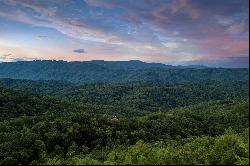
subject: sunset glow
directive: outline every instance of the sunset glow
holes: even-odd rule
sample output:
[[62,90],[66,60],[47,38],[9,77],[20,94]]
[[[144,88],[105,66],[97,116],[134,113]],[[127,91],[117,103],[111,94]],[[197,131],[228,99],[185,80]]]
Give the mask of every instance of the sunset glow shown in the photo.
[[248,0],[132,0],[41,0],[0,0],[0,61],[12,61],[42,59],[51,59],[71,61],[86,61],[99,59],[116,61],[125,60],[132,60],[136,59],[148,62],[157,62],[176,65],[190,65],[194,64],[199,65],[230,67],[247,67],[249,56],[249,4]]

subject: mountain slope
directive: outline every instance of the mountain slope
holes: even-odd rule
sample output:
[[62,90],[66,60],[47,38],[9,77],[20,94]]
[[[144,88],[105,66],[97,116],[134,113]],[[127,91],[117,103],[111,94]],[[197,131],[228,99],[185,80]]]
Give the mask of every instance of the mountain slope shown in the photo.
[[[19,100],[23,100],[23,105],[29,106],[31,102],[33,106],[29,111],[36,112],[38,107],[33,105],[38,105],[42,102],[45,105],[49,105],[52,110],[48,110],[47,114],[36,114],[25,116],[14,117],[10,120],[6,120],[0,123],[0,164],[67,164],[96,163],[100,164],[106,161],[119,163],[121,161],[126,162],[129,160],[118,159],[128,153],[122,153],[124,151],[131,146],[136,146],[133,157],[140,156],[148,152],[144,150],[143,145],[138,147],[138,142],[142,141],[153,146],[157,145],[161,148],[166,145],[170,145],[179,149],[178,151],[170,151],[177,157],[183,152],[190,154],[188,143],[200,138],[209,137],[225,137],[219,135],[223,134],[226,129],[234,130],[238,133],[243,132],[248,126],[249,102],[245,100],[234,102],[206,102],[193,106],[177,109],[164,113],[153,113],[145,116],[137,117],[119,117],[114,121],[104,114],[90,114],[74,110],[72,105],[58,114],[53,113],[57,110],[52,101],[34,100],[32,97],[27,99],[27,96],[1,90],[0,94],[12,94],[17,97],[4,97],[6,103],[12,102],[12,109],[8,109],[7,115],[17,114],[20,104]],[[235,157],[244,157],[246,161],[243,163],[248,163],[248,155],[247,137],[243,144],[240,137],[235,137],[238,139],[221,139],[217,149],[212,144],[211,148],[215,148],[214,152],[210,154],[209,160],[201,159],[202,163],[206,161],[212,162],[218,160],[221,164],[231,164],[237,161]],[[223,160],[223,157],[216,160],[213,158],[218,158],[218,151],[220,149],[221,155],[226,154],[235,158],[228,160]],[[211,141],[205,140],[205,142],[198,141],[193,146],[200,148],[207,144],[210,145]],[[191,162],[195,162],[196,157],[190,158],[181,156],[184,163]],[[199,151],[195,151],[198,157],[211,151],[206,149]],[[169,148],[156,154],[168,155]],[[115,153],[117,154],[121,153],[118,157],[111,156],[116,150],[122,150]],[[1,105],[0,112],[5,111],[6,106]],[[156,161],[170,164],[162,158]],[[225,148],[219,148],[221,144]],[[136,160],[131,163],[137,163]],[[139,163],[143,161],[138,159]]]
[[33,80],[54,80],[70,82],[83,84],[83,83],[106,82],[110,83],[125,82],[139,81],[156,82],[166,82],[170,83],[195,81],[202,80],[248,80],[248,69],[234,69],[208,68],[200,69],[176,67],[172,68],[162,64],[153,64],[134,61],[124,62],[98,62],[94,61],[86,62],[75,62],[53,61],[33,61],[29,62],[22,62],[4,63],[0,63],[0,78],[26,79]]
[[59,82],[57,81],[36,81],[24,80],[0,79],[0,87],[10,88],[18,90],[29,91],[33,93],[48,95],[69,101],[87,104],[103,106],[115,106],[119,108],[127,108],[148,111],[168,110],[173,108],[191,105],[201,102],[207,101],[224,100],[238,100],[246,98],[249,96],[249,81],[202,81],[194,82],[169,84],[163,83],[129,82],[131,83],[101,84],[96,84],[80,85]]

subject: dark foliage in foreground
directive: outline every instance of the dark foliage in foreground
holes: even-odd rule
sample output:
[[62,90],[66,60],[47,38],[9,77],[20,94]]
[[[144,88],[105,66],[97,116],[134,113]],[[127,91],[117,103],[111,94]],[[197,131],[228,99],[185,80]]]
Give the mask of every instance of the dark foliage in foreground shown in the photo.
[[[150,113],[146,115],[133,117],[119,116],[116,117],[101,113],[89,113],[87,107],[80,109],[82,106],[74,104],[68,104],[58,100],[43,96],[3,89],[1,89],[0,106],[1,113],[5,112],[0,125],[0,152],[1,164],[15,164],[19,163],[26,164],[135,164],[233,164],[248,164],[248,129],[248,111],[249,105],[248,100],[204,102],[196,105],[183,108],[179,108],[166,112]],[[21,108],[28,111],[23,115],[18,112]],[[11,119],[4,121],[4,116],[8,117],[8,112]]]

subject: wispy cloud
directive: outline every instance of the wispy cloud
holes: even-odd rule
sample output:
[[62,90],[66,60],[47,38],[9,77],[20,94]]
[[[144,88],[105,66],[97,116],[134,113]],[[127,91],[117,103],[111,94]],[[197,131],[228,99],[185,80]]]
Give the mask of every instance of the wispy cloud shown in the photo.
[[0,53],[0,61],[5,62],[9,62],[22,61],[26,61],[37,60],[40,58],[35,58],[23,57],[19,57],[15,55],[11,54],[5,54],[1,55]]
[[40,39],[47,38],[49,37],[45,35],[44,35],[39,35],[36,37]]
[[[107,53],[116,55],[122,52],[124,55],[133,56],[139,59],[148,59],[160,61],[167,61],[168,59],[180,61],[182,55],[184,61],[191,57],[196,59],[223,58],[233,56],[239,56],[249,51],[249,38],[248,40],[249,29],[248,24],[249,20],[248,11],[248,0],[222,0],[218,1],[196,0],[125,0],[92,0],[72,1],[68,0],[56,1],[14,0],[5,0],[0,3],[0,17],[12,20],[17,21],[37,27],[53,28],[65,36],[93,44],[98,46],[100,57],[103,51],[107,51],[107,48],[114,48]],[[37,38],[47,38],[47,35],[41,35]],[[72,51],[76,53],[85,53],[80,51]]]

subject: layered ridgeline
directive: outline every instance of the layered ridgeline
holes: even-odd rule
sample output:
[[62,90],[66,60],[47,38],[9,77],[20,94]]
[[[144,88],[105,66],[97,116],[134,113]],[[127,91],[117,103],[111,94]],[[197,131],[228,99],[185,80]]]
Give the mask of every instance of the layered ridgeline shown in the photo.
[[33,80],[54,80],[65,81],[75,83],[83,83],[104,82],[115,83],[138,81],[143,81],[152,82],[152,81],[173,83],[178,82],[183,82],[199,80],[248,80],[248,69],[232,69],[212,68],[208,68],[201,66],[173,66],[156,63],[146,63],[139,61],[108,62],[104,61],[75,62],[55,61],[29,61],[22,62],[0,63],[0,78],[26,79]]
[[26,62],[0,63],[0,165],[9,164],[44,164],[48,165],[77,164],[155,164],[168,165],[207,164],[216,165],[249,164],[249,118],[249,86],[248,69],[236,69],[208,68],[201,66],[171,66],[155,63],[144,63],[139,61],[119,62],[92,61],[88,62],[39,61]]
[[77,105],[63,102],[53,98],[24,92],[9,90],[2,88],[0,90],[0,109],[2,118],[0,124],[0,164],[81,164],[168,164],[238,164],[248,165],[248,155],[249,151],[248,144],[248,115],[249,103],[247,99],[243,99],[239,101],[231,101],[225,102],[218,101],[204,102],[188,107],[175,109],[167,112],[159,112],[141,116],[130,117],[122,116],[113,117],[102,113],[89,113],[85,111],[90,109],[90,107],[83,109],[83,105]]
[[117,107],[117,112],[121,113],[120,108],[124,108],[138,110],[137,112],[148,111],[146,112],[166,111],[172,108],[182,107],[195,104],[206,101],[229,100],[240,100],[249,97],[249,81],[196,81],[184,83],[156,83],[141,82],[119,83],[106,84],[100,83],[81,85],[60,82],[58,81],[38,81],[24,80],[0,79],[0,87],[10,88],[16,90],[21,90],[39,94],[47,95],[68,101],[101,106],[113,106]]

